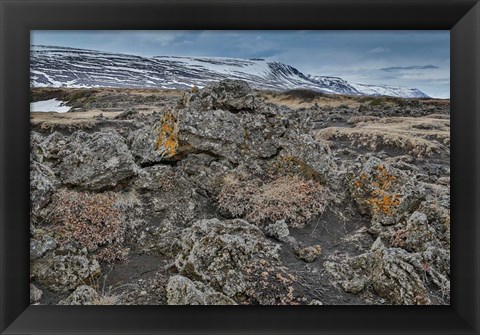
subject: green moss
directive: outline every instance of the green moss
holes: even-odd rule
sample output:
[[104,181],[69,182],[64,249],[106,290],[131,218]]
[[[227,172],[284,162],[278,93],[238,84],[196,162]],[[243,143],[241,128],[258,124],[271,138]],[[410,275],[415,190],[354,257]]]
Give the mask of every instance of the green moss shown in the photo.
[[88,89],[82,90],[84,89],[80,90],[77,90],[73,92],[70,93],[66,98],[68,99],[68,103],[70,104],[75,102],[79,100],[83,100],[83,102],[84,102],[92,96],[92,94],[96,92],[96,91]]
[[33,102],[46,100],[55,99],[63,101],[67,101],[67,105],[72,106],[77,106],[79,107],[87,102],[91,102],[95,99],[94,95],[98,91],[90,89],[66,89],[60,88],[56,89],[48,88],[41,88],[39,89],[31,89],[30,94],[30,102]]
[[317,98],[323,97],[327,96],[327,95],[321,92],[305,89],[293,89],[295,90],[291,90],[283,92],[283,95],[289,98],[298,99],[305,101],[309,101],[309,102]]

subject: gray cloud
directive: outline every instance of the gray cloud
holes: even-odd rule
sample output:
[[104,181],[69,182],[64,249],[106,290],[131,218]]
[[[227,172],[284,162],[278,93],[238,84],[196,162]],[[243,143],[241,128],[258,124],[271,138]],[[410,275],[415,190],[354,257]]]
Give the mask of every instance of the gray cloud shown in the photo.
[[392,72],[406,70],[415,70],[432,69],[436,69],[440,68],[438,66],[430,65],[418,66],[420,65],[413,65],[415,66],[398,67],[394,67],[382,68],[379,70],[387,72]]

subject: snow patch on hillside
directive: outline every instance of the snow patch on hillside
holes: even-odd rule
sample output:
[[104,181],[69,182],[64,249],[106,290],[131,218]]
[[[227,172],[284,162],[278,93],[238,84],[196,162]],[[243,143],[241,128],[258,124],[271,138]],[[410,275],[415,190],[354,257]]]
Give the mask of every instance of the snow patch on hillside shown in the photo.
[[202,87],[212,82],[227,79],[237,79],[245,81],[254,89],[281,91],[295,89],[308,89],[330,94],[367,95],[375,96],[384,95],[409,98],[423,98],[428,96],[419,90],[381,85],[371,85],[350,83],[341,78],[324,76],[312,76],[301,72],[288,64],[262,59],[246,59],[215,57],[196,57],[162,56],[146,57],[61,47],[31,46],[31,87],[67,87],[71,88],[88,87],[162,88],[169,89],[187,89],[193,86]]
[[66,102],[55,99],[49,99],[51,100],[46,100],[34,102],[30,103],[30,112],[51,112],[64,113],[69,111],[70,107],[64,105],[64,103]]

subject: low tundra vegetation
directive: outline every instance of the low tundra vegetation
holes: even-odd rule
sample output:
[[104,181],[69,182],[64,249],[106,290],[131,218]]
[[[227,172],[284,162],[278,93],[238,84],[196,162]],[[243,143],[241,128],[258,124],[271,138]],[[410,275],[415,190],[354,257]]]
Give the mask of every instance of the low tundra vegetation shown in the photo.
[[317,139],[328,140],[334,140],[345,139],[349,141],[354,145],[373,150],[379,150],[383,146],[402,150],[416,156],[430,156],[449,151],[450,135],[450,121],[433,116],[412,118],[408,117],[399,117],[381,118],[368,116],[352,117],[349,122],[354,127],[328,127],[317,132]]

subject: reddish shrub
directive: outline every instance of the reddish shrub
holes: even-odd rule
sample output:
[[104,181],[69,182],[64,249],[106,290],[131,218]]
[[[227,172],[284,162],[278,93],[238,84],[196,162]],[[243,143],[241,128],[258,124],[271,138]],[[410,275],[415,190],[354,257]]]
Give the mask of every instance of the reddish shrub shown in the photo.
[[121,246],[124,240],[126,226],[124,221],[122,212],[117,205],[118,196],[110,192],[98,194],[94,194],[86,192],[79,192],[68,190],[61,190],[55,194],[54,201],[55,211],[52,213],[51,222],[56,225],[56,229],[61,243],[76,242],[81,248],[86,247],[89,252],[96,252],[96,256],[99,260],[106,261],[112,261],[116,259],[123,259],[126,255],[126,250]]

